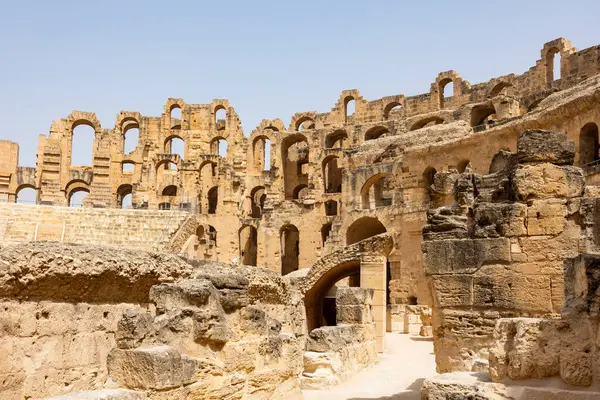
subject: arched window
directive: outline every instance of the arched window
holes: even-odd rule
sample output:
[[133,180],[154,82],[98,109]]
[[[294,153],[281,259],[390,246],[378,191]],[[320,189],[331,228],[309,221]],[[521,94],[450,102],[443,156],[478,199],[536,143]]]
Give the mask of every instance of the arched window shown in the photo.
[[309,175],[308,177],[309,153],[309,148],[307,140],[304,135],[297,134],[286,138],[282,143],[281,149],[283,168],[284,190],[286,200],[290,200],[295,199],[294,194],[296,193],[295,189],[300,185],[308,185]]
[[135,169],[135,163],[130,161],[123,161],[122,164],[122,173],[134,173]]
[[182,113],[181,107],[176,104],[171,107],[170,114],[170,128],[173,129],[181,129],[181,125]]
[[208,234],[209,246],[212,247],[216,247],[217,245],[217,232],[215,228],[211,225],[209,225],[208,228]]
[[353,122],[353,118],[355,113],[355,99],[352,97],[348,97],[345,99],[344,108],[346,120],[346,123],[350,123]]
[[260,136],[255,139],[253,143],[253,160],[254,166],[256,171],[267,171],[271,169],[271,140],[264,136]]
[[322,169],[323,169],[324,189],[325,193],[342,193],[342,171],[338,164],[338,157],[331,156],[324,159]]
[[445,99],[448,98],[453,97],[454,93],[454,84],[451,78],[444,78],[446,79],[442,79],[439,83],[439,96],[440,108],[443,109],[445,105]]
[[373,208],[392,205],[394,186],[392,174],[378,174],[368,179],[361,190],[362,204],[362,209],[375,209]]
[[492,104],[487,104],[489,105],[476,106],[472,108],[471,115],[471,126],[474,127],[479,126],[485,124],[489,124],[494,122],[495,115],[496,111]]
[[261,218],[263,210],[266,197],[265,190],[264,186],[259,186],[252,189],[250,196],[251,200],[251,212],[252,218]]
[[591,122],[583,126],[580,131],[579,140],[579,158],[581,166],[591,163],[600,159],[599,150],[599,132],[598,127],[595,123]]
[[128,154],[132,153],[137,147],[139,139],[139,123],[135,120],[131,119],[129,120],[123,121],[122,125],[123,143],[123,153]]
[[183,139],[177,136],[172,136],[167,138],[165,142],[165,154],[178,154],[181,159],[184,160],[185,148],[185,143]]
[[78,188],[71,191],[68,199],[69,207],[79,208],[83,206],[83,204],[85,197],[89,194],[89,190],[84,188]]
[[208,214],[216,214],[217,207],[218,203],[218,186],[214,186],[216,187],[213,187],[209,190],[207,195],[208,199]]
[[327,149],[340,148],[344,148],[344,142],[348,139],[347,133],[343,130],[337,130],[331,134],[327,135],[325,142],[325,148]]
[[211,154],[216,155],[218,155],[224,158],[227,156],[228,147],[228,143],[225,139],[221,137],[216,137],[218,138],[215,138],[211,141],[210,146]]
[[92,125],[85,122],[74,126],[72,138],[71,157],[71,166],[93,166],[93,150],[95,135],[95,131]]
[[384,110],[384,118],[385,120],[392,119],[396,119],[401,117],[402,115],[402,108],[401,104],[397,102],[394,102],[387,105]]
[[23,204],[36,204],[38,199],[37,198],[37,191],[34,187],[30,186],[23,186],[16,191],[16,203]]
[[163,189],[162,194],[164,196],[168,196],[172,197],[177,196],[177,187],[174,185],[171,185],[167,186]]
[[253,226],[245,225],[240,229],[239,234],[239,240],[240,260],[243,265],[257,266],[257,231]]
[[292,225],[286,225],[280,229],[281,257],[281,269],[282,275],[286,275],[299,269],[299,232],[296,226]]
[[327,238],[328,238],[332,228],[332,223],[327,223],[322,225],[321,232],[322,246],[324,247],[327,240]]
[[303,200],[306,195],[307,195],[308,191],[308,187],[304,184],[300,184],[294,189],[293,194],[293,199],[296,200]]
[[365,141],[372,140],[387,136],[389,134],[389,130],[387,128],[383,127],[374,127],[370,129],[365,133]]
[[346,235],[346,239],[347,245],[350,245],[356,243],[373,236],[386,232],[386,228],[377,218],[371,217],[362,217],[357,220],[350,225],[347,231]]
[[562,75],[561,62],[561,54],[558,48],[554,48],[547,51],[546,57],[546,61],[547,81],[549,85],[556,80],[560,79]]
[[226,117],[227,117],[225,108],[222,106],[218,106],[215,110],[215,122],[216,130],[220,131],[221,130],[225,130],[226,124]]
[[117,208],[132,208],[132,186],[128,184],[125,184],[120,186],[117,190]]

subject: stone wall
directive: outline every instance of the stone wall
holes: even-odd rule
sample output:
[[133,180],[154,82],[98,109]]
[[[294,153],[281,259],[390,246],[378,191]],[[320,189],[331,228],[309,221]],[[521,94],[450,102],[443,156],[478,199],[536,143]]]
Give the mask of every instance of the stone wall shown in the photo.
[[517,154],[504,154],[504,168],[490,175],[480,176],[467,173],[454,175],[449,186],[440,186],[437,192],[441,201],[453,201],[453,205],[432,210],[428,214],[428,224],[423,228],[425,269],[433,295],[433,325],[437,367],[440,372],[487,369],[488,348],[493,344],[494,328],[498,318],[524,316],[529,317],[559,315],[563,302],[563,280],[562,266],[565,258],[577,255],[581,244],[585,243],[579,215],[584,188],[584,180],[581,169],[571,166],[575,152],[574,144],[566,139],[566,135],[545,131],[526,131],[519,134]]

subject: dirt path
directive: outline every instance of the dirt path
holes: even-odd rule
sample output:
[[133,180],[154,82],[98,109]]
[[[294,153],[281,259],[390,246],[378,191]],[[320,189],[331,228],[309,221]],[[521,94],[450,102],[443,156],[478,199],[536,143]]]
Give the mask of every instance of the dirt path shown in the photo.
[[304,391],[305,400],[364,400],[368,399],[391,400],[420,400],[420,388],[424,378],[435,375],[435,364],[433,352],[433,344],[431,340],[417,336],[392,333],[387,333],[386,338],[386,351],[381,355],[379,363],[363,371],[345,382],[329,390],[321,391]]

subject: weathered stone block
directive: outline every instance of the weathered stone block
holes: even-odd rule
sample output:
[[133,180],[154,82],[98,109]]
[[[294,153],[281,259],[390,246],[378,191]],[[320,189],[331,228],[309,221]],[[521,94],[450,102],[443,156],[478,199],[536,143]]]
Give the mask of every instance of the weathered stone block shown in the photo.
[[484,264],[500,262],[508,262],[511,260],[510,245],[510,239],[506,238],[495,238],[493,239],[458,239],[446,240],[424,241],[422,245],[423,252],[425,273],[429,275],[463,273],[473,273]]
[[525,223],[526,211],[526,205],[518,203],[507,204],[503,203],[481,203],[474,207],[474,233],[476,237],[502,237],[521,236],[526,234],[526,227]]
[[581,169],[568,166],[563,167],[547,163],[535,165],[520,165],[514,172],[512,180],[512,189],[517,200],[524,201],[531,199],[562,198],[569,198],[582,196],[585,182]]
[[336,294],[336,306],[351,305],[371,305],[373,302],[373,289],[368,289],[357,287],[338,287]]
[[370,306],[366,305],[345,305],[336,307],[336,322],[339,324],[362,324],[369,323],[373,322],[373,316],[371,312]]
[[529,236],[540,235],[556,235],[562,232],[564,227],[566,208],[564,200],[554,199],[547,200],[535,200],[527,208],[527,232]]
[[203,307],[207,305],[211,296],[217,297],[218,293],[212,284],[206,280],[194,279],[192,280],[184,280],[175,284],[169,283],[160,284],[152,287],[150,291],[150,298],[156,305],[160,309],[169,309],[191,307]]
[[142,392],[138,392],[124,389],[99,389],[101,390],[96,390],[76,392],[57,396],[48,397],[41,399],[34,399],[37,400],[146,400],[146,394]]
[[534,163],[547,162],[559,165],[572,165],[574,161],[576,149],[574,141],[569,140],[566,133],[543,130],[527,130],[519,133],[517,141],[517,156],[519,163]]
[[467,306],[472,305],[473,285],[473,277],[470,275],[442,275],[432,277],[433,289],[435,304],[436,307],[444,307]]

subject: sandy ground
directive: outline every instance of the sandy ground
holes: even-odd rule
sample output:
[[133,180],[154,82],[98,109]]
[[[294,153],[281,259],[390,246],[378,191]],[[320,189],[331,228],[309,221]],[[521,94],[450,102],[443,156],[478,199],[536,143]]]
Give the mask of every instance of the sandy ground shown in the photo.
[[424,378],[435,375],[435,365],[432,340],[415,335],[388,333],[386,337],[386,350],[380,357],[379,363],[362,371],[342,384],[328,390],[322,391],[303,390],[306,400],[364,400],[368,399],[391,400],[420,400],[420,388]]

